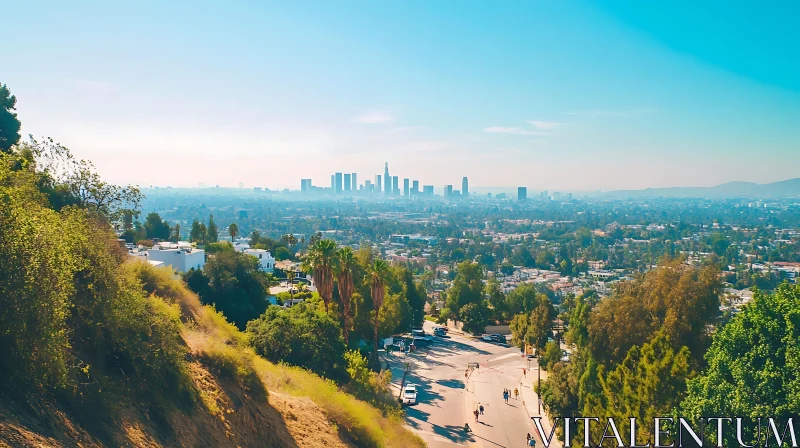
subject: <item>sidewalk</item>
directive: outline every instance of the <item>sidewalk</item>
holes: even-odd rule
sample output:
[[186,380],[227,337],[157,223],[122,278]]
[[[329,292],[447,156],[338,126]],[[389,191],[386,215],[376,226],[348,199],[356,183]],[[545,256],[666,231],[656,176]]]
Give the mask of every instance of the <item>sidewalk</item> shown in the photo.
[[[549,436],[552,429],[552,423],[546,414],[543,405],[541,415],[538,411],[539,407],[538,402],[539,398],[534,389],[537,379],[538,372],[534,369],[527,372],[527,376],[520,376],[520,393],[527,413],[529,417],[541,417],[542,428],[545,436]],[[549,448],[562,448],[562,441],[554,435]],[[535,423],[531,419],[530,424],[534,431],[536,431]],[[546,371],[542,371],[542,380],[547,379]],[[543,444],[540,448],[544,448]]]

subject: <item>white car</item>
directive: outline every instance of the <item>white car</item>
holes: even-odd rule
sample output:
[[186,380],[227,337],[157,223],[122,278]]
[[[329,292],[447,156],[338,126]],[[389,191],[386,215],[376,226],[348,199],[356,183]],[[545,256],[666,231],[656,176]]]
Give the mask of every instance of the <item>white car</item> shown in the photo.
[[487,334],[483,334],[485,335],[482,335],[482,340],[489,342],[493,342],[493,340],[492,335]]
[[416,385],[412,384],[407,384],[404,389],[402,396],[402,403],[411,405],[416,404],[417,400],[417,390]]

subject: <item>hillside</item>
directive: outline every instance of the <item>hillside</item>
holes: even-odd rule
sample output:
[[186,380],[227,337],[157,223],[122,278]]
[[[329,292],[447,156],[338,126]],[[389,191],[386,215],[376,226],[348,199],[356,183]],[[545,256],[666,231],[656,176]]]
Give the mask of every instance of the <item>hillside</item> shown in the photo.
[[149,415],[145,405],[134,397],[114,396],[117,401],[113,417],[92,415],[91,409],[71,409],[60,405],[54,396],[29,397],[25,403],[0,405],[0,446],[80,446],[91,447],[114,446],[153,447],[183,446],[208,447],[297,447],[314,446],[347,447],[374,446],[397,447],[423,446],[422,442],[403,427],[399,416],[384,415],[377,409],[339,390],[333,384],[299,368],[274,365],[255,355],[245,344],[245,336],[211,308],[201,305],[197,297],[167,271],[131,260],[123,267],[141,278],[151,299],[176,305],[180,311],[182,341],[189,350],[187,360],[191,380],[199,394],[200,404],[190,411],[172,410],[160,420]]
[[640,190],[621,190],[595,194],[621,198],[662,197],[687,198],[694,197],[700,198],[705,197],[717,198],[734,197],[763,198],[794,197],[800,196],[800,177],[782,181],[764,184],[735,181],[711,187],[687,187],[651,188]]

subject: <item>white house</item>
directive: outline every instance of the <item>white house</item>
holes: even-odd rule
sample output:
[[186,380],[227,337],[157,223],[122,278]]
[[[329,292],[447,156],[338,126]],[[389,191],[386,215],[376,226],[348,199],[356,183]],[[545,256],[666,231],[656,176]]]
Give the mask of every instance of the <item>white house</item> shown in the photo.
[[270,273],[274,272],[275,263],[275,259],[268,250],[260,249],[248,249],[243,250],[243,253],[254,256],[259,259],[260,264],[263,271]]
[[147,251],[147,260],[150,262],[160,262],[171,267],[181,273],[186,272],[193,268],[196,269],[202,269],[205,263],[205,254],[204,250],[194,249],[189,242],[181,242],[175,243],[163,242],[155,245]]

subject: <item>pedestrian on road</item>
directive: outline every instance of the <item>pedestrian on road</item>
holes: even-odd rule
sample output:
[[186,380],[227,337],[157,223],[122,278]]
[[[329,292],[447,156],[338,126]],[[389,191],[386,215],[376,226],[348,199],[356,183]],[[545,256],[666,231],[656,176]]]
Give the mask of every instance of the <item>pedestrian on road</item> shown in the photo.
[[535,447],[535,439],[532,438],[528,440],[528,446],[531,447]]
[[526,378],[526,370],[527,369],[523,368],[523,374]]
[[484,407],[485,406],[481,405],[479,407],[480,414],[483,415],[484,413]]
[[519,393],[518,389],[516,387],[514,390],[515,399],[518,399]]
[[504,390],[503,397],[506,404],[508,403],[508,400],[509,394],[507,390]]
[[473,413],[475,417],[475,421],[478,422],[479,414],[479,412],[477,408]]

